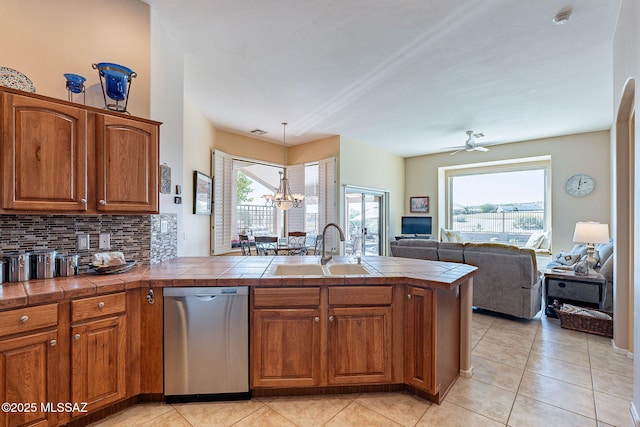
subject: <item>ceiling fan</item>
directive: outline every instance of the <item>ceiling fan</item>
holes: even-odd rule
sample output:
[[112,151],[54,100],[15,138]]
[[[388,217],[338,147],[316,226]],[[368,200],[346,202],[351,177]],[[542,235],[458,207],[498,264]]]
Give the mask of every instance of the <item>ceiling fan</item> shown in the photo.
[[484,137],[484,133],[476,133],[472,130],[467,130],[466,133],[468,137],[466,141],[464,146],[460,147],[453,147],[458,149],[450,154],[452,155],[456,154],[462,151],[479,151],[486,152],[490,150],[483,146],[476,144],[476,138]]

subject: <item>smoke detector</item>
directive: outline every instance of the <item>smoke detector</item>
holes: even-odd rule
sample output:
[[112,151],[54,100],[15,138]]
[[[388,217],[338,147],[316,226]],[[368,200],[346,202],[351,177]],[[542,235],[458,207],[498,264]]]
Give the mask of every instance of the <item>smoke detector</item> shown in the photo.
[[562,25],[566,23],[569,19],[572,13],[572,9],[568,7],[564,9],[557,13],[555,17],[553,18],[552,22],[557,25]]

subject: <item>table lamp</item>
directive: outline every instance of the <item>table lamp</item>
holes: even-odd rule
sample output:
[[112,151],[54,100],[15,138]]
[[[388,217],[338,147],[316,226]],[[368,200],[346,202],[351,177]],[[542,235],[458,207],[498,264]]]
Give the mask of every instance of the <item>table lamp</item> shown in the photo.
[[594,244],[597,243],[609,243],[609,237],[608,224],[601,224],[597,222],[577,222],[574,233],[573,241],[577,243],[587,243],[587,275],[596,274],[598,273],[593,269],[596,263],[594,256],[595,249]]

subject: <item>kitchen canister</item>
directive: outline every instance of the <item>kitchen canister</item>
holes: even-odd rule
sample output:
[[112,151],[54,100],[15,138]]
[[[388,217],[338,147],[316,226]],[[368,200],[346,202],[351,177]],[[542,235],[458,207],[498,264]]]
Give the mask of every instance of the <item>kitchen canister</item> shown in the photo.
[[35,250],[30,253],[31,269],[31,278],[38,279],[55,278],[55,264],[56,250],[44,249],[41,250]]
[[30,252],[9,252],[4,254],[5,260],[8,265],[6,272],[8,281],[11,282],[28,281],[30,277]]
[[78,274],[78,271],[80,255],[76,255],[58,254],[56,257],[56,267],[57,275],[65,277],[68,276],[74,276]]

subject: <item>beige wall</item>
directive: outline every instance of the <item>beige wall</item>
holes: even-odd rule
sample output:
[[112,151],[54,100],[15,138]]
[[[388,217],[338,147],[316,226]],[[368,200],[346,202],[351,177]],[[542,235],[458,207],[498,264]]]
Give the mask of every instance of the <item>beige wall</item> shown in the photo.
[[344,224],[344,214],[343,210],[344,200],[344,185],[361,187],[385,191],[389,193],[388,205],[389,213],[388,237],[392,240],[395,235],[400,234],[400,218],[404,213],[404,203],[403,198],[405,182],[404,166],[405,162],[402,157],[341,136],[340,141],[339,176],[339,189],[338,212],[341,224]]
[[189,100],[185,98],[184,110],[183,178],[183,203],[182,208],[184,225],[182,234],[178,234],[178,238],[183,240],[183,250],[180,256],[210,256],[210,233],[211,229],[210,216],[193,214],[193,174],[196,170],[212,176],[211,163],[212,159],[211,155],[216,145],[216,130],[211,123]]
[[[178,44],[153,11],[151,11],[151,67],[153,71],[153,78],[151,82],[151,117],[163,123],[160,130],[160,164],[167,164],[171,169],[171,194],[159,194],[160,213],[171,213],[177,216],[178,235],[183,236],[183,205],[174,203],[176,185],[183,185],[183,120],[184,100],[183,85],[184,75],[183,54]],[[179,256],[183,253],[183,240],[178,238],[177,247]]]
[[[551,155],[552,213],[552,247],[555,252],[562,250],[570,250],[574,245],[572,238],[576,222],[588,220],[610,223],[610,191],[609,132],[604,131],[522,142],[493,146],[488,153],[472,152],[462,152],[452,156],[447,153],[415,157],[406,159],[406,183],[404,195],[405,212],[408,212],[409,196],[430,196],[430,211],[434,218],[434,232],[444,225],[444,221],[439,219],[437,213],[442,207],[438,205],[438,168],[446,166],[477,163],[547,155]],[[586,173],[592,176],[596,183],[596,189],[589,195],[580,199],[570,196],[564,191],[564,184],[567,178],[576,173]]]
[[[626,229],[626,241],[621,242],[627,247],[632,248],[633,255],[626,263],[618,261],[622,258],[619,253],[615,258],[616,264],[615,276],[616,286],[614,300],[615,317],[614,322],[614,343],[617,348],[633,351],[634,357],[634,394],[631,409],[636,425],[640,425],[640,356],[640,299],[640,269],[631,267],[640,265],[640,241],[637,237],[640,233],[640,172],[637,167],[640,163],[640,149],[632,149],[636,167],[628,171],[617,165],[625,165],[624,154],[628,153],[627,147],[618,147],[619,140],[625,139],[623,135],[619,135],[614,124],[611,135],[613,170],[613,177],[616,190],[614,200],[615,217],[620,221],[625,220],[622,210],[627,207],[624,193],[617,191],[618,187],[633,191],[635,195],[632,216],[628,221],[635,223],[635,229]],[[623,94],[630,79],[635,80],[634,97],[637,101],[640,91],[637,81],[640,75],[640,43],[638,43],[640,22],[640,7],[637,0],[622,0],[620,13],[614,36],[613,49],[613,107],[614,123],[619,121],[618,112],[625,109]],[[626,249],[618,244],[615,251],[621,252]],[[638,135],[638,121],[636,120],[635,135]],[[632,276],[627,275],[629,271],[633,271]],[[625,224],[620,224],[621,230]]]
[[[87,78],[87,105],[104,107],[97,71],[90,66],[98,62],[113,62],[129,67],[139,75],[132,82],[129,109],[132,115],[149,118],[150,106],[150,12],[148,4],[135,0],[77,0],[53,1],[31,0],[9,1],[2,1],[0,16],[0,51],[1,65],[16,69],[32,80],[38,94],[67,100],[64,73],[78,74]],[[81,98],[76,96],[73,101],[82,102]]]
[[307,163],[323,159],[340,156],[340,136],[333,136],[304,144],[296,145],[289,147],[287,153],[287,161],[288,165]]

